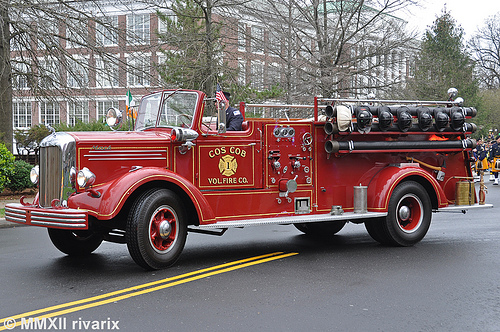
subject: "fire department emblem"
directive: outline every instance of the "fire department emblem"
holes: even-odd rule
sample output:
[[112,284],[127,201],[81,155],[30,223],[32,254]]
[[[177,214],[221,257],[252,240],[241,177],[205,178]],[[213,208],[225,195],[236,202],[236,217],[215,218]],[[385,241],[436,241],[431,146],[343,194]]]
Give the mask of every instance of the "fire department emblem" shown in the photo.
[[229,176],[235,174],[238,166],[237,162],[235,157],[231,155],[226,155],[222,157],[221,158],[219,162],[219,169],[222,175]]

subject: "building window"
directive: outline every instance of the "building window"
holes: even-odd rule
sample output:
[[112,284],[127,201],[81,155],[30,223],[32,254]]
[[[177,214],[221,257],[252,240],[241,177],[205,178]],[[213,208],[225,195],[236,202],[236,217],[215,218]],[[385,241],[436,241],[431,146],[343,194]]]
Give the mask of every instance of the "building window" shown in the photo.
[[278,63],[272,63],[268,65],[267,75],[267,79],[269,87],[276,85],[279,85],[281,82],[281,72],[280,67]]
[[78,122],[76,121],[80,121],[84,123],[88,123],[89,121],[89,111],[88,102],[80,101],[76,101],[78,102],[68,102],[68,124],[69,126],[73,126]]
[[119,102],[117,101],[98,101],[97,104],[97,120],[101,120],[102,118],[106,116],[107,112],[110,108],[117,108],[117,110],[119,106]]
[[42,50],[52,47],[58,47],[59,38],[54,37],[59,35],[58,30],[58,23],[56,20],[47,19],[38,21],[37,32],[37,49]]
[[245,52],[246,50],[246,25],[244,24],[239,24],[238,27],[238,50],[242,52]]
[[111,46],[118,45],[118,16],[109,16],[105,17],[99,17],[100,22],[96,23],[96,37],[97,45],[102,46]]
[[242,59],[238,59],[238,83],[245,85],[246,83],[246,60]]
[[88,70],[88,59],[82,58],[74,58],[68,60],[67,79],[67,83],[68,87],[77,88],[88,87],[89,83]]
[[101,57],[95,57],[96,65],[96,86],[101,88],[112,87],[119,87],[119,68],[116,58],[110,58],[104,59]]
[[66,31],[67,45],[66,43],[67,48],[82,48],[87,46],[88,34],[88,27],[86,19],[82,18],[83,19],[69,19]]
[[148,44],[150,37],[150,14],[137,14],[135,15],[127,15],[127,28],[128,44]]
[[28,81],[28,76],[29,68],[27,64],[25,63],[13,63],[12,67],[12,85],[13,89],[19,90],[23,89],[27,89],[29,88]]
[[262,62],[260,61],[252,61],[251,70],[251,84],[252,88],[259,90],[259,91],[263,89],[264,81],[263,77],[264,71],[264,66]]
[[60,86],[61,79],[60,68],[59,62],[53,58],[39,59],[38,73],[39,77],[39,84],[42,89],[52,89]]
[[59,103],[55,102],[41,102],[40,105],[40,123],[43,124],[52,125],[59,124],[60,122],[60,116]]
[[168,32],[168,27],[167,20],[172,24],[177,24],[177,17],[172,11],[169,11],[165,12],[161,12],[161,15],[165,17],[158,17],[158,32],[161,34]]
[[32,123],[32,119],[31,102],[13,102],[13,124],[15,128],[27,128],[31,127]]
[[257,26],[252,26],[251,30],[252,34],[252,52],[257,53],[263,53],[264,49],[264,28]]
[[150,56],[142,56],[136,55],[134,56],[130,56],[127,60],[127,66],[128,70],[127,75],[127,83],[129,87],[150,86]]

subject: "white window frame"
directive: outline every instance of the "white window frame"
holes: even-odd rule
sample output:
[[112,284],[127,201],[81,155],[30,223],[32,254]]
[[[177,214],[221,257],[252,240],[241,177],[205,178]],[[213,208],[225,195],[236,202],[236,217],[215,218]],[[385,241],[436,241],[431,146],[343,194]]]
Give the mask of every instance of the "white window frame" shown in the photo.
[[101,24],[96,22],[96,38],[98,46],[118,46],[118,16],[114,15],[112,16],[100,17],[99,20],[104,21],[106,25]]
[[109,108],[113,107],[117,109],[119,108],[119,101],[111,100],[107,99],[105,100],[97,100],[96,103],[96,118],[98,121],[103,117],[105,117]]
[[[127,87],[145,87],[150,86],[151,57],[151,53],[138,54],[140,53],[136,53],[127,55]],[[146,75],[141,75],[141,73],[146,73]]]
[[88,100],[78,100],[74,101],[67,101],[67,122],[69,126],[75,126],[76,122],[76,119],[78,119],[85,123],[89,123],[89,104]]
[[[59,124],[60,122],[60,107],[59,102],[55,101],[42,101],[38,103],[39,109],[39,123],[42,124],[46,124],[50,125]],[[50,118],[50,121],[47,121],[47,118]],[[47,106],[51,106],[48,110]],[[46,112],[50,111],[51,113],[49,114]]]
[[[69,60],[67,64],[68,68],[66,72],[67,74],[66,79],[67,87],[74,88],[84,88],[89,86],[89,59],[90,58],[86,57],[75,56]],[[86,65],[81,63],[86,62]]]
[[130,14],[126,16],[127,24],[127,44],[132,45],[138,45],[149,44],[150,40],[150,13],[145,13],[143,14]]
[[[13,118],[13,128],[18,129],[29,129],[32,125],[32,101],[22,100],[13,100],[12,104]],[[16,124],[17,121],[17,126]]]
[[105,59],[99,56],[95,56],[96,80],[96,87],[100,88],[104,88],[119,87],[119,68],[118,59],[112,57]]

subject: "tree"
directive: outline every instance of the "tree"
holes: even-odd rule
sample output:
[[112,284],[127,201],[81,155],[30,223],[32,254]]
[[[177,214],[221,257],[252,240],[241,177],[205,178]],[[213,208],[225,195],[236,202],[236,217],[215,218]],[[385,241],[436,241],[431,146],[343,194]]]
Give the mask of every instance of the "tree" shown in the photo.
[[164,43],[166,48],[163,52],[165,56],[165,61],[159,65],[159,73],[163,80],[168,84],[184,88],[204,90],[209,96],[215,95],[215,86],[222,72],[223,65],[220,58],[222,47],[220,43],[220,22],[214,22],[212,12],[220,1],[204,0],[175,0],[168,8],[170,15],[166,14],[161,11],[158,12],[159,17],[166,25],[166,32],[159,34],[160,40]]
[[297,101],[302,97],[317,94],[327,97],[353,95],[377,91],[380,95],[389,91],[404,81],[406,72],[402,69],[406,60],[406,53],[411,46],[414,36],[405,32],[405,22],[392,14],[415,3],[415,1],[401,0],[368,1],[358,0],[337,0],[333,1],[321,0],[304,1],[300,0],[270,0],[249,2],[246,11],[242,12],[242,16],[252,13],[269,33],[265,42],[275,56],[279,56],[281,64],[282,82],[289,94],[286,99]]
[[[56,100],[62,97],[68,100],[75,100],[75,95],[91,97],[92,92],[89,88],[92,74],[107,77],[112,73],[116,73],[118,66],[127,67],[129,71],[141,72],[142,76],[147,74],[141,61],[134,62],[134,57],[139,57],[141,52],[132,52],[127,59],[118,57],[110,51],[107,41],[113,39],[114,44],[125,45],[124,40],[146,38],[149,42],[149,34],[142,36],[130,33],[122,26],[108,14],[109,10],[117,7],[132,13],[139,5],[135,3],[128,7],[128,1],[115,3],[98,0],[75,1],[53,0],[4,0],[0,5],[1,38],[0,43],[0,115],[2,119],[0,123],[0,132],[5,132],[4,139],[10,146],[12,142],[12,87],[19,89],[20,97],[36,98],[40,100]],[[151,47],[157,47],[146,43],[139,43],[145,53]]]
[[410,90],[414,97],[418,99],[437,100],[447,100],[447,89],[453,87],[458,89],[459,95],[465,99],[467,105],[477,107],[479,102],[478,94],[479,90],[478,83],[474,76],[474,63],[470,56],[466,51],[463,40],[464,33],[462,28],[456,22],[448,12],[444,9],[441,16],[436,19],[430,29],[426,31],[421,44],[421,49],[416,62],[415,78],[409,83]]
[[469,46],[475,57],[477,64],[478,76],[482,85],[489,89],[496,89],[500,88],[500,13],[486,19],[484,26],[480,28],[470,41]]

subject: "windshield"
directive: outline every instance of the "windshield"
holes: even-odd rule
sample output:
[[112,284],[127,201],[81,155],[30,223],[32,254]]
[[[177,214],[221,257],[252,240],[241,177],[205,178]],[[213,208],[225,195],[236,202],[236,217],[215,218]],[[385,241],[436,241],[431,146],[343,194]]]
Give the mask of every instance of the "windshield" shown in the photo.
[[138,113],[136,128],[138,130],[143,130],[148,128],[155,127],[158,117],[158,112],[160,112],[158,127],[191,127],[198,97],[197,92],[181,91],[165,91],[163,94],[163,99],[161,107],[160,104],[162,92],[160,92],[144,97],[141,101]]
[[136,130],[143,130],[155,126],[161,98],[161,93],[156,93],[145,97],[141,100],[138,112],[136,127]]

